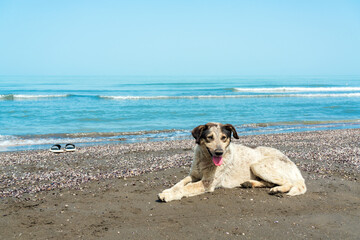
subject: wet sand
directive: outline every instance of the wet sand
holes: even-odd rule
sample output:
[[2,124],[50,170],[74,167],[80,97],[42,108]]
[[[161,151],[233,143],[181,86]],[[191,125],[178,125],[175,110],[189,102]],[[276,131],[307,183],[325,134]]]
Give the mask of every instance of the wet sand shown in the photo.
[[195,141],[190,140],[98,146],[82,148],[73,153],[54,154],[48,151],[29,151],[0,153],[0,239],[7,239],[155,239],[281,239],[357,239],[360,234],[360,189],[359,185],[360,169],[360,129],[342,130],[266,135],[246,136],[235,142],[250,146],[270,146],[280,149],[296,163],[302,172],[309,191],[304,195],[293,197],[282,195],[268,195],[268,189],[217,189],[215,192],[167,203],[158,202],[156,195],[164,189],[170,187],[188,174],[192,158],[192,149]]

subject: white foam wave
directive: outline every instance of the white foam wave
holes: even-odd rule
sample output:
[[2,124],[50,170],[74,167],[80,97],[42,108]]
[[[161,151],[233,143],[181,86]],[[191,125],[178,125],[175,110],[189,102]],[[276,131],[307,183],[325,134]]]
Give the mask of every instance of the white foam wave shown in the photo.
[[276,88],[236,88],[232,89],[236,92],[253,93],[271,93],[292,92],[347,92],[360,91],[360,87],[278,87]]
[[275,98],[298,97],[310,98],[331,97],[360,97],[360,93],[314,93],[310,94],[273,94],[251,95],[210,95],[188,96],[100,96],[101,98],[117,100],[146,100],[167,99],[214,99],[219,98],[217,99],[224,98]]
[[200,95],[198,96],[99,96],[102,98],[112,99],[123,100],[131,100],[150,99],[148,100],[157,99],[192,99],[211,98],[229,98],[236,97],[236,95],[225,95],[221,96],[213,95]]
[[[323,97],[360,97],[360,93],[331,93],[325,94],[320,93],[316,94],[289,94],[290,97],[308,97],[312,98]],[[288,95],[281,95],[285,97]]]
[[17,146],[38,145],[49,145],[56,144],[60,142],[68,143],[72,142],[81,143],[92,142],[96,142],[101,141],[100,139],[92,138],[60,138],[62,139],[54,138],[29,138],[29,139],[13,136],[6,136],[0,135],[0,148],[12,147]]
[[33,95],[15,94],[10,94],[6,95],[0,95],[0,99],[6,100],[23,99],[31,99],[48,98],[56,98],[67,97],[70,95],[68,94],[50,95]]

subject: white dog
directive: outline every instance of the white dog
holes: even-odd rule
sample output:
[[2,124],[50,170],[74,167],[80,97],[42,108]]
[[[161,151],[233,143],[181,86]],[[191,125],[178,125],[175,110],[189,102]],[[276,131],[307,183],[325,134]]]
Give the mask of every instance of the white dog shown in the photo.
[[254,187],[272,187],[269,193],[286,193],[290,196],[300,195],[306,193],[306,188],[305,181],[296,165],[286,156],[278,150],[273,148],[265,147],[250,148],[242,145],[238,145],[231,143],[231,135],[238,140],[239,138],[235,129],[231,124],[210,123],[198,126],[191,132],[197,143],[194,152],[194,159],[191,167],[190,174],[171,188],[163,191],[162,193],[158,194],[158,198],[162,201],[168,202],[174,200],[179,200],[183,197],[189,197],[201,194],[207,192],[213,192],[215,188]]

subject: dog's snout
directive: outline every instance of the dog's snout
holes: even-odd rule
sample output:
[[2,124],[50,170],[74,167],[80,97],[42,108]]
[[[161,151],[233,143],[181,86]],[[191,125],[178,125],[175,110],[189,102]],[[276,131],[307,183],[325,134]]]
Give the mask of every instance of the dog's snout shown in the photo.
[[218,156],[224,155],[223,154],[223,150],[221,149],[216,149],[215,151],[215,155]]

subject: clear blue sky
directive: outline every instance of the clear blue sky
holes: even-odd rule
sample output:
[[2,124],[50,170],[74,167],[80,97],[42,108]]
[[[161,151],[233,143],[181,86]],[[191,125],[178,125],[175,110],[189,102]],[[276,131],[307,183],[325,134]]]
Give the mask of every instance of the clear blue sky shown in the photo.
[[175,75],[292,75],[307,75],[314,74],[325,75],[360,74],[360,1],[340,0],[336,1],[326,0],[286,0],[282,1],[268,0],[259,1],[223,0],[215,1],[181,0],[177,1],[135,0],[128,1],[114,0],[63,0],[59,1],[39,0],[0,0],[0,75]]

